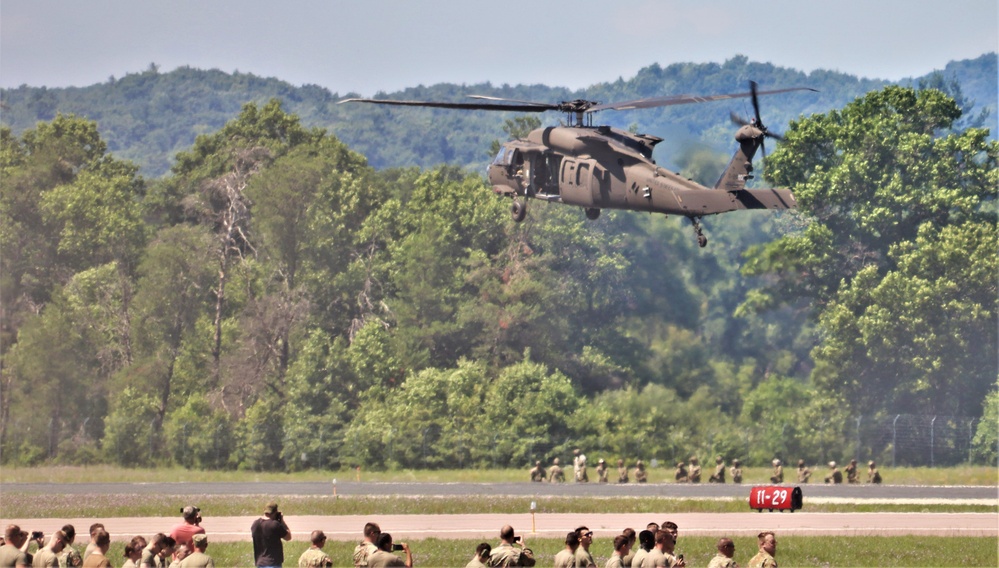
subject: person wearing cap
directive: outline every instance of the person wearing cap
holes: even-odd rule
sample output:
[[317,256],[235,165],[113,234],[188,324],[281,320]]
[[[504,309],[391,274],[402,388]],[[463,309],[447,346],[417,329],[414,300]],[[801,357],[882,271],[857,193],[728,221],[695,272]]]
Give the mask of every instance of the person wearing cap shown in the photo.
[[695,456],[691,456],[689,460],[690,465],[688,473],[688,478],[689,482],[694,483],[700,483],[701,479],[701,467],[699,464],[699,459]]
[[859,482],[859,474],[856,459],[852,459],[849,464],[844,469],[847,475],[847,481],[851,484],[855,484]]
[[828,465],[831,472],[824,479],[825,483],[841,484],[843,480],[842,474],[839,470],[835,461],[830,461]]
[[732,466],[730,470],[732,477],[733,483],[742,484],[743,472],[741,465],[741,461],[739,459],[735,459]]
[[708,564],[708,568],[738,568],[738,564],[734,559],[735,546],[733,541],[729,538],[723,537],[718,540],[716,547],[718,552]]
[[208,538],[206,534],[200,533],[192,536],[191,546],[194,550],[179,562],[179,568],[214,568],[214,563],[212,558],[205,553],[208,545]]
[[522,544],[520,537],[516,536],[512,525],[505,525],[500,532],[501,543],[492,549],[489,557],[488,566],[493,567],[507,567],[520,566],[529,567],[536,565],[536,561],[533,551]]
[[548,481],[554,483],[556,482],[561,483],[565,483],[565,475],[563,470],[559,464],[559,458],[553,458],[553,465],[549,468],[548,475]]
[[805,483],[807,484],[812,473],[812,472],[806,465],[804,459],[799,459],[797,469],[797,479],[798,483]]
[[773,470],[772,471],[773,473],[770,479],[772,483],[778,484],[783,482],[783,468],[781,460],[778,458],[774,458],[772,461]]
[[877,469],[874,460],[868,462],[868,467],[869,465],[867,483],[879,484],[883,482],[880,474]]
[[674,475],[676,483],[687,483],[689,480],[688,472],[686,466],[684,462],[681,461],[676,464]]
[[356,568],[366,567],[368,557],[378,550],[376,542],[381,532],[379,524],[371,522],[367,522],[363,529],[363,540],[355,548],[353,554],[353,563]]
[[533,482],[542,482],[546,479],[546,474],[544,469],[541,464],[541,460],[536,460],[534,466],[530,471],[530,480]]
[[285,522],[276,502],[270,502],[266,506],[262,517],[255,520],[251,526],[255,564],[259,567],[280,567],[284,560],[283,545],[282,540],[291,541],[291,532]]
[[605,460],[602,458],[598,460],[598,464],[596,468],[596,472],[598,476],[598,483],[608,483],[608,467]]
[[724,459],[721,455],[717,456],[715,461],[716,465],[714,472],[709,478],[709,483],[725,483],[725,475],[726,471]]
[[489,565],[487,564],[491,551],[491,544],[483,542],[477,546],[475,555],[465,566],[465,568],[485,568]]
[[195,506],[190,505],[181,509],[183,521],[172,529],[168,536],[174,539],[178,546],[183,545],[190,547],[192,541],[192,537],[197,534],[206,534],[206,530],[200,526],[202,519],[199,508]]
[[368,567],[373,568],[403,567],[412,568],[413,564],[413,559],[411,551],[407,543],[400,543],[399,547],[406,553],[406,560],[404,561],[393,553],[393,539],[389,533],[380,533],[377,542],[378,550],[368,557]]
[[303,552],[298,561],[299,568],[324,568],[332,566],[332,559],[322,550],[325,545],[327,538],[322,530],[314,530],[310,536],[311,546]]
[[646,483],[648,480],[648,476],[644,464],[642,460],[637,460],[635,469],[633,473],[636,483]]
[[629,478],[628,469],[625,464],[623,459],[619,459],[617,463],[618,475],[618,483],[629,483]]
[[568,532],[564,541],[566,547],[557,553],[554,559],[554,568],[575,568],[576,564],[576,552],[579,547],[579,538],[576,531]]
[[190,545],[183,545],[184,551],[182,557],[180,551],[182,546],[178,546],[178,554],[174,555],[179,559],[174,561],[178,568],[214,568],[214,563],[212,558],[205,553],[208,545],[208,536],[200,533],[192,536],[192,541]]

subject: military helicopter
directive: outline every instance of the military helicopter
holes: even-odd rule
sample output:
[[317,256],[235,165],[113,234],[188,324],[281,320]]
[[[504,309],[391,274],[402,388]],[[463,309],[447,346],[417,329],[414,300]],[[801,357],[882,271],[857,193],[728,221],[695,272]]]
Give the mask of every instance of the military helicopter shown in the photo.
[[[703,216],[747,209],[790,209],[796,206],[794,197],[789,189],[746,189],[746,182],[753,178],[753,159],[758,149],[763,148],[765,138],[781,139],[780,135],[769,131],[760,117],[758,97],[796,91],[817,91],[802,87],[760,91],[756,82],[750,82],[750,92],[710,96],[681,95],[649,98],[606,104],[585,100],[545,103],[476,95],[470,97],[484,102],[442,102],[355,98],[343,99],[340,103],[358,102],[388,105],[513,112],[542,112],[554,110],[566,113],[571,126],[552,126],[533,130],[526,138],[505,142],[488,168],[488,178],[497,194],[513,198],[512,215],[516,222],[524,221],[528,198],[579,206],[590,220],[597,220],[602,209],[619,209],[681,215],[691,220],[699,246],[704,247],[708,242],[699,222]],[[592,126],[593,113],[605,110],[628,110],[717,101],[751,97],[755,117],[748,121],[731,112],[731,119],[740,127],[734,137],[740,146],[713,189],[656,165],[652,157],[653,148],[664,139],[652,135],[632,133],[608,126]]]

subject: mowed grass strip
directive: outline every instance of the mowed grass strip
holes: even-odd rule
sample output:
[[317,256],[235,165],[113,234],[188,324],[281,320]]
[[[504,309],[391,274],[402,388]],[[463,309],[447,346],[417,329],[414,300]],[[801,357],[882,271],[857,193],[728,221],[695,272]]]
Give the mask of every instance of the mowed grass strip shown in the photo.
[[[899,537],[799,537],[778,535],[777,561],[781,567],[849,567],[853,566],[906,567],[930,567],[953,566],[993,568],[998,565],[997,539],[985,537],[925,537],[921,536]],[[431,538],[407,541],[414,553],[414,565],[422,567],[463,566],[470,560],[480,540],[444,540]],[[217,567],[253,565],[252,544],[247,543],[210,543],[207,551]],[[676,551],[684,554],[688,566],[706,566],[715,553],[716,537],[683,537],[682,532]],[[558,551],[565,547],[560,539],[532,539],[528,537],[527,544],[535,553],[538,566],[551,566]],[[334,566],[350,566],[354,542],[328,541],[324,550],[331,556]],[[757,550],[756,538],[751,537],[735,537],[735,559],[744,567]],[[603,566],[612,552],[610,538],[597,538],[591,549],[598,566]],[[284,544],[285,566],[295,566],[299,556],[309,545],[304,541],[291,541]],[[122,565],[124,542],[113,542],[108,556],[113,565]]]
[[[528,469],[397,470],[385,471],[346,469],[335,471],[323,471],[315,470],[291,473],[239,471],[202,471],[179,468],[145,469],[100,465],[96,466],[49,466],[28,468],[3,466],[0,470],[0,481],[7,483],[21,482],[78,483],[226,482],[330,482],[334,479],[345,481],[446,483],[450,482],[485,483],[525,482],[529,480]],[[903,485],[996,485],[999,469],[985,466],[965,466],[941,468],[915,467],[901,467],[895,468],[878,466],[886,484]],[[769,483],[771,468],[751,468],[744,468],[744,485]],[[649,468],[649,483],[664,483],[673,481],[673,468]],[[822,465],[813,465],[812,483],[822,483],[826,468]],[[790,483],[795,479],[794,467],[786,467],[785,478]],[[866,465],[862,465],[861,479],[866,480]]]
[[[517,514],[529,512],[531,501],[537,503],[537,513],[660,513],[749,512],[747,499],[683,499],[652,497],[512,497],[489,496],[471,499],[466,496],[384,496],[280,496],[282,510],[289,515],[377,515],[390,511],[394,514]],[[205,518],[224,516],[258,516],[262,504],[276,497],[272,495],[156,495],[144,494],[82,495],[48,494],[43,496],[4,491],[0,495],[0,510],[5,518],[50,518],[173,517],[183,507],[193,503],[200,507]],[[809,504],[806,499],[804,510],[810,512],[960,512],[999,513],[999,506],[977,505]]]

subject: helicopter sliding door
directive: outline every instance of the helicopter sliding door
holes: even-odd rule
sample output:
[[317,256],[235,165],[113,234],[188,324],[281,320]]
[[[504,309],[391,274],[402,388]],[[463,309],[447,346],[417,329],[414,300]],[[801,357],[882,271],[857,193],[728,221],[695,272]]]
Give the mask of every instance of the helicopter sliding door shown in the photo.
[[608,205],[607,200],[609,189],[606,185],[606,172],[593,160],[579,160],[567,157],[562,160],[560,178],[560,193],[562,202],[585,207],[602,207]]

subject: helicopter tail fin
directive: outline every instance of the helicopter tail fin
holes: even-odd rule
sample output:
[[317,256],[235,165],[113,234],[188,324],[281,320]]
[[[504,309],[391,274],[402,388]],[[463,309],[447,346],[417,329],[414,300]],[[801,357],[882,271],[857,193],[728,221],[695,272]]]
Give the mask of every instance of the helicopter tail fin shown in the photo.
[[747,181],[753,178],[753,172],[752,160],[761,143],[762,137],[753,135],[757,133],[747,131],[750,127],[743,127],[737,134],[736,138],[740,145],[723,173],[715,185],[715,189],[720,189],[730,191],[737,191],[744,190]]

